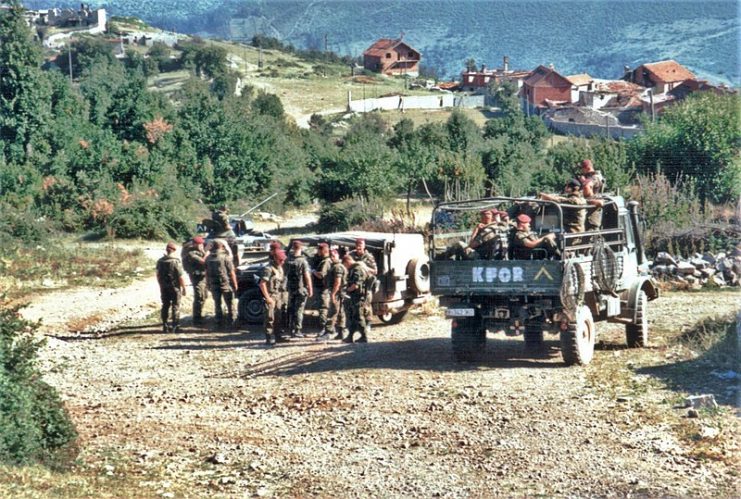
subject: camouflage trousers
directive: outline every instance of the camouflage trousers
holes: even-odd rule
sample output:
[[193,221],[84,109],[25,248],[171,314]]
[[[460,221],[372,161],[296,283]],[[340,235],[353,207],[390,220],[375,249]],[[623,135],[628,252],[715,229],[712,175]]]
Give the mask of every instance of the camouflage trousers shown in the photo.
[[230,323],[234,320],[233,309],[233,302],[234,294],[231,289],[225,290],[221,288],[212,288],[211,291],[214,301],[215,313],[215,317],[218,323],[224,323],[224,312],[222,308],[222,299],[226,307],[226,320]]
[[319,296],[319,300],[318,315],[321,328],[322,331],[327,331],[329,323],[328,320],[330,308],[331,300],[331,289],[321,289]]
[[337,329],[339,332],[346,328],[346,315],[345,311],[344,300],[339,293],[336,297],[336,301],[330,301],[330,305],[329,314],[327,322],[328,328],[331,330]]
[[195,273],[190,273],[190,278],[193,288],[193,302],[192,315],[194,321],[200,321],[203,317],[202,312],[207,296],[207,286],[205,274]]
[[172,321],[172,325],[175,326],[179,324],[180,308],[180,304],[182,295],[180,289],[175,289],[173,290],[163,290],[161,293],[162,308],[161,306],[161,318],[163,325],[167,325],[169,317]]
[[280,294],[271,295],[271,297],[274,300],[272,304],[264,303],[265,309],[265,317],[264,324],[267,336],[269,337],[277,333],[277,336],[281,336],[282,330],[284,323],[284,306]]
[[292,291],[288,293],[288,316],[289,331],[292,333],[301,333],[303,329],[303,322],[305,306],[307,301],[307,296],[306,291]]
[[350,333],[361,332],[359,333],[364,334],[370,325],[371,317],[371,311],[370,302],[367,300],[365,295],[358,297],[351,295],[350,299],[346,300],[346,310],[348,326]]

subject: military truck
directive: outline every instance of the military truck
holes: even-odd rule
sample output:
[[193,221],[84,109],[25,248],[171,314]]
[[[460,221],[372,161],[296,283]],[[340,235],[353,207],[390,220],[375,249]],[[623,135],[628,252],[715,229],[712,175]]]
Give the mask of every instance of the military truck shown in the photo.
[[[525,348],[536,350],[543,345],[545,331],[560,335],[561,354],[566,365],[587,364],[592,360],[597,333],[596,322],[604,321],[624,323],[628,347],[644,347],[648,340],[648,302],[659,298],[659,290],[649,274],[642,244],[637,202],[626,203],[621,196],[605,196],[601,229],[578,233],[567,233],[564,229],[564,212],[585,207],[529,198],[494,197],[438,204],[433,212],[430,239],[431,287],[433,295],[437,295],[451,322],[452,350],[457,360],[464,361],[477,360],[485,349],[488,331],[501,332],[511,336],[524,335]],[[494,208],[505,212],[511,220],[523,212],[532,218],[532,231],[539,235],[555,233],[555,249],[550,252],[543,249],[532,249],[526,258],[509,248],[498,261],[471,258],[451,257],[450,246],[465,245],[481,210]],[[510,244],[516,228],[511,223],[507,236]]]
[[[402,321],[412,306],[431,300],[429,263],[424,244],[424,237],[420,234],[404,234],[352,231],[302,237],[298,238],[305,243],[304,253],[311,263],[319,243],[325,242],[338,249],[341,255],[353,249],[357,238],[364,238],[366,242],[366,250],[373,254],[378,267],[377,286],[373,294],[372,303],[373,312],[382,323],[395,324]],[[262,322],[264,313],[263,298],[258,287],[258,281],[261,271],[268,264],[266,260],[238,267],[237,272],[239,305],[238,309],[240,320],[250,323]],[[318,293],[308,301],[306,309],[311,310],[318,308]]]

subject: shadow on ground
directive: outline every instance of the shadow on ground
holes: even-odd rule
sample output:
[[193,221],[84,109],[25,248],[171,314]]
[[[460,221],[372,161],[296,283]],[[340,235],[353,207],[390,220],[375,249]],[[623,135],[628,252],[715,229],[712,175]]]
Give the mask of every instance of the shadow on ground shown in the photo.
[[678,340],[701,350],[698,341],[713,341],[713,334],[716,338],[711,347],[695,359],[679,361],[673,363],[636,369],[637,373],[649,375],[660,379],[671,389],[684,394],[713,394],[718,404],[741,407],[739,386],[741,382],[741,359],[739,355],[739,343],[741,343],[741,321],[737,320],[723,319],[700,323],[683,334]]

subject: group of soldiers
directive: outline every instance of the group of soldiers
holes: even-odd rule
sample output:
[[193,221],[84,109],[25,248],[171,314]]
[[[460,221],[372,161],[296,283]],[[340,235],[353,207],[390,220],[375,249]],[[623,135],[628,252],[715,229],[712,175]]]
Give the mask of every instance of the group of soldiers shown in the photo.
[[[304,243],[294,240],[287,254],[279,241],[271,243],[268,263],[260,274],[259,288],[264,299],[266,344],[270,345],[296,338],[303,338],[303,320],[306,301],[316,293],[318,295],[320,330],[316,339],[334,339],[346,342],[367,342],[372,312],[371,299],[377,269],[375,258],[366,248],[365,240],[357,239],[353,250],[341,256],[339,248],[332,248],[326,243],[320,243],[311,263],[303,253]],[[203,324],[203,307],[209,290],[214,300],[215,319],[219,327],[234,327],[234,300],[238,285],[233,258],[227,241],[215,238],[207,251],[203,237],[195,236],[183,249],[182,258],[193,287],[193,325]],[[166,247],[166,254],[157,261],[157,275],[162,301],[161,316],[163,332],[178,332],[181,300],[186,294],[183,265],[175,253],[178,247],[171,241]]]
[[[540,250],[548,257],[559,256],[555,233],[549,233],[539,237],[531,229],[532,218],[525,213],[519,213],[511,223],[507,212],[494,209],[481,210],[481,220],[474,228],[468,242],[462,241],[448,248],[444,257],[467,259],[507,259],[510,253],[513,259],[529,259],[535,250]],[[597,230],[601,227],[602,219],[604,180],[600,172],[595,170],[591,160],[585,159],[579,164],[580,174],[567,182],[562,195],[539,193],[539,199],[556,202],[563,205],[563,225],[566,233],[576,233]],[[592,212],[587,216],[587,206],[593,206]]]
[[[365,239],[356,239],[354,249],[341,256],[340,250],[322,242],[318,245],[316,254],[310,262],[303,253],[304,244],[298,240],[293,241],[287,255],[277,240],[271,245],[269,265],[264,268],[260,278],[259,287],[265,302],[265,323],[266,345],[290,341],[286,334],[293,338],[301,338],[305,336],[303,332],[303,316],[306,303],[314,294],[318,295],[320,331],[316,339],[336,339],[347,343],[368,341],[372,311],[371,300],[374,279],[377,273],[375,258],[366,248]],[[356,332],[360,337],[354,339]]]

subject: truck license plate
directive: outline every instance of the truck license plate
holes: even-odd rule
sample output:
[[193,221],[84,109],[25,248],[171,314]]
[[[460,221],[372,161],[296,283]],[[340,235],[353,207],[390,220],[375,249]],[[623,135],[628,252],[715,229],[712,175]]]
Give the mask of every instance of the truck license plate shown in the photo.
[[472,308],[454,308],[446,310],[446,317],[473,317],[475,314],[475,310]]

